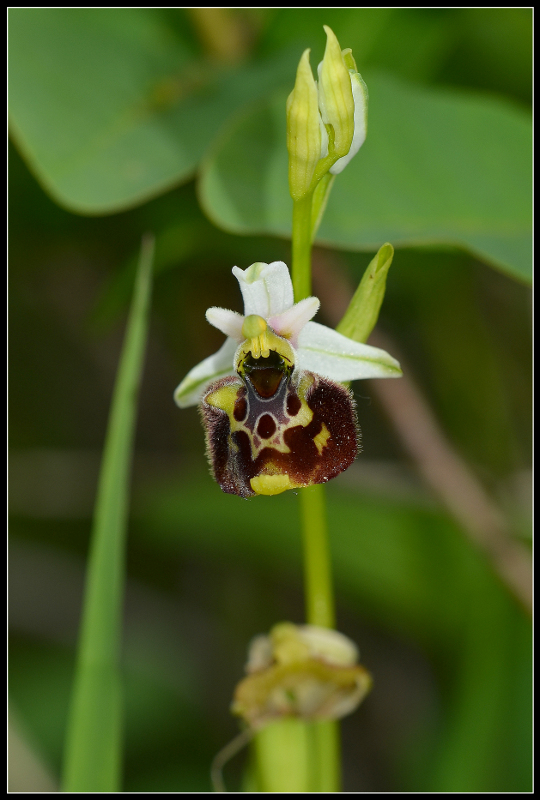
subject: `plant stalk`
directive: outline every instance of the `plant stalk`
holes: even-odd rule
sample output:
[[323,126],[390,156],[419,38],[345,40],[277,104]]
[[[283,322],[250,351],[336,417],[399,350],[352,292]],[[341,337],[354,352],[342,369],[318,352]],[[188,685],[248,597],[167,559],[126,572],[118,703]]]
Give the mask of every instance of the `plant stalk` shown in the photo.
[[[331,628],[335,627],[335,614],[324,485],[319,484],[300,489],[299,496],[304,558],[304,568],[306,615],[308,624]],[[303,199],[294,203],[292,241],[292,278],[295,302],[311,295],[311,253],[312,241],[326,204],[322,198],[314,222],[313,215],[313,192]],[[310,730],[311,791],[335,792],[340,790],[340,747],[339,726],[336,721],[321,721],[314,723],[304,723]],[[325,181],[321,197],[327,194],[332,185],[332,181]]]

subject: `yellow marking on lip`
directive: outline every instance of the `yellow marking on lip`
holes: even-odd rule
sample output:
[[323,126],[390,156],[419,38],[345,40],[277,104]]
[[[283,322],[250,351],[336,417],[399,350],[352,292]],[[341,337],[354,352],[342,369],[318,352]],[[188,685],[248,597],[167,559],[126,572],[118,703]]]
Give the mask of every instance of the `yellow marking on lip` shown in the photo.
[[262,450],[266,448],[269,448],[278,452],[286,454],[291,452],[290,448],[283,440],[283,431],[279,425],[278,427],[277,436],[275,436],[271,443],[267,440],[262,440],[259,446],[257,447],[254,442],[254,435],[243,424],[235,422],[231,417],[231,431],[238,430],[244,430],[248,436],[250,443],[253,460],[255,460]]
[[302,401],[302,405],[300,410],[295,416],[291,418],[289,423],[290,427],[298,426],[307,427],[313,418],[313,411],[309,407],[305,401]]
[[205,397],[205,402],[210,405],[226,412],[231,418],[234,409],[235,403],[238,397],[239,386],[234,384],[232,385],[226,385],[212,392]]
[[300,424],[303,427],[307,427],[312,420],[314,415],[312,410],[309,406],[305,399],[309,387],[313,384],[314,380],[312,376],[306,373],[301,379],[298,385],[297,390],[298,396],[301,402],[301,407],[299,411],[295,416],[290,418],[290,426],[293,427]]
[[294,487],[288,474],[277,474],[273,475],[262,475],[251,478],[250,483],[252,490],[257,494],[270,496],[278,494]]
[[317,448],[319,455],[321,455],[323,450],[327,443],[331,435],[324,423],[322,423],[322,427],[320,432],[314,437],[313,441]]

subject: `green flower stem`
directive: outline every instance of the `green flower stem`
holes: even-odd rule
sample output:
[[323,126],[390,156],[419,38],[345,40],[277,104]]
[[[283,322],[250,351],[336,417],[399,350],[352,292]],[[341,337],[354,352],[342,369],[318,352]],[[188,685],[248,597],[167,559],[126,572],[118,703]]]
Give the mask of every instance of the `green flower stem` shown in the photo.
[[292,247],[292,279],[295,302],[310,296],[311,292],[311,257],[312,227],[312,211],[313,191],[301,199],[293,202],[293,224]]
[[322,720],[312,724],[315,740],[315,751],[317,755],[317,791],[332,793],[341,791],[341,743],[339,722],[330,720]]
[[[303,539],[307,623],[330,628],[335,627],[335,616],[324,485],[316,485],[299,490]],[[314,191],[301,200],[294,203],[292,241],[292,278],[296,302],[311,295],[311,245],[321,219],[333,181],[333,176],[324,176]],[[340,791],[340,747],[339,724],[334,721],[321,721],[305,725],[310,734],[310,770],[311,787],[303,791],[332,792]]]
[[308,724],[296,718],[287,718],[267,726],[257,733],[255,738],[256,768],[255,781],[252,785],[252,790],[260,792],[333,792],[340,791],[339,760],[339,729],[337,723],[325,721]]
[[259,792],[308,792],[317,790],[314,785],[312,765],[313,746],[311,726],[296,718],[287,718],[268,725],[258,732],[255,738],[255,747],[257,767],[256,772],[257,787]]
[[324,485],[318,484],[302,489],[299,493],[300,497],[301,517],[303,536],[305,580],[306,614],[308,623],[323,627],[333,628],[335,624],[335,616],[332,585],[331,569],[327,530],[327,521]]
[[135,289],[113,396],[101,469],[91,540],[78,652],[66,739],[62,790],[68,792],[121,792],[122,738],[121,680],[119,663],[125,563],[125,544],[128,510],[130,470],[132,458],[138,388],[141,376],[148,324],[154,242],[153,237],[146,237],[142,244]]
[[[300,498],[304,553],[305,589],[307,623],[330,628],[335,627],[335,619],[330,556],[328,543],[326,506],[324,485],[317,484],[300,490]],[[333,792],[340,791],[340,739],[338,722],[324,720],[312,724],[312,751],[317,755],[311,762],[316,772],[316,787],[313,791],[324,792]]]
[[[334,607],[329,552],[327,537],[326,510],[324,499],[324,485],[316,485],[300,490],[301,516],[303,534],[307,617],[309,623],[326,627],[333,627],[335,623]],[[292,277],[295,303],[311,295],[311,249],[313,221],[312,217],[313,191],[293,204],[292,254]],[[324,188],[324,195],[331,185],[329,182]]]

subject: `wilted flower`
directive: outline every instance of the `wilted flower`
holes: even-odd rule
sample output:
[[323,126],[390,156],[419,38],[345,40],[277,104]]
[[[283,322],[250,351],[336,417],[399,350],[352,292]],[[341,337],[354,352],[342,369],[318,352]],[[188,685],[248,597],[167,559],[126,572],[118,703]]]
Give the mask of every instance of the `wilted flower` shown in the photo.
[[281,717],[294,716],[307,720],[338,719],[354,711],[371,687],[371,676],[364,667],[357,663],[359,655],[355,644],[342,634],[330,629],[309,625],[295,625],[291,623],[280,623],[273,628],[268,636],[262,635],[255,638],[250,645],[246,667],[247,676],[237,685],[231,710],[246,721],[253,730]]
[[200,403],[207,436],[207,449],[214,476],[224,491],[246,497],[256,494],[276,494],[288,489],[326,482],[348,467],[357,455],[358,435],[354,404],[349,390],[335,382],[374,377],[398,377],[401,373],[398,362],[384,351],[352,340],[323,325],[310,321],[319,308],[319,299],[311,297],[294,304],[292,285],[287,266],[282,262],[265,263],[257,262],[244,271],[236,267],[232,268],[243,294],[245,315],[219,308],[211,308],[205,313],[209,322],[224,332],[228,337],[219,351],[193,368],[175,391],[175,399],[180,408]]

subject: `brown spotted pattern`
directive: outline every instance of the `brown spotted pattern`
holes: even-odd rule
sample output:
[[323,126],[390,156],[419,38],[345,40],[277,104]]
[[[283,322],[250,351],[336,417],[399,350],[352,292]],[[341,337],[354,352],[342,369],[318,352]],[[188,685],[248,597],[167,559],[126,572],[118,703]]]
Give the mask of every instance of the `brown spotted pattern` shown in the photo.
[[[353,398],[350,392],[341,385],[310,372],[295,370],[292,375],[284,374],[272,396],[262,398],[249,378],[230,376],[220,379],[208,387],[201,404],[201,410],[206,432],[208,458],[215,478],[225,492],[247,497],[255,494],[250,483],[251,478],[261,475],[288,474],[293,488],[326,482],[348,468],[355,458],[359,447],[359,435]],[[217,407],[207,402],[208,397],[215,403],[217,397],[223,407]],[[217,391],[229,386],[227,396]]]

